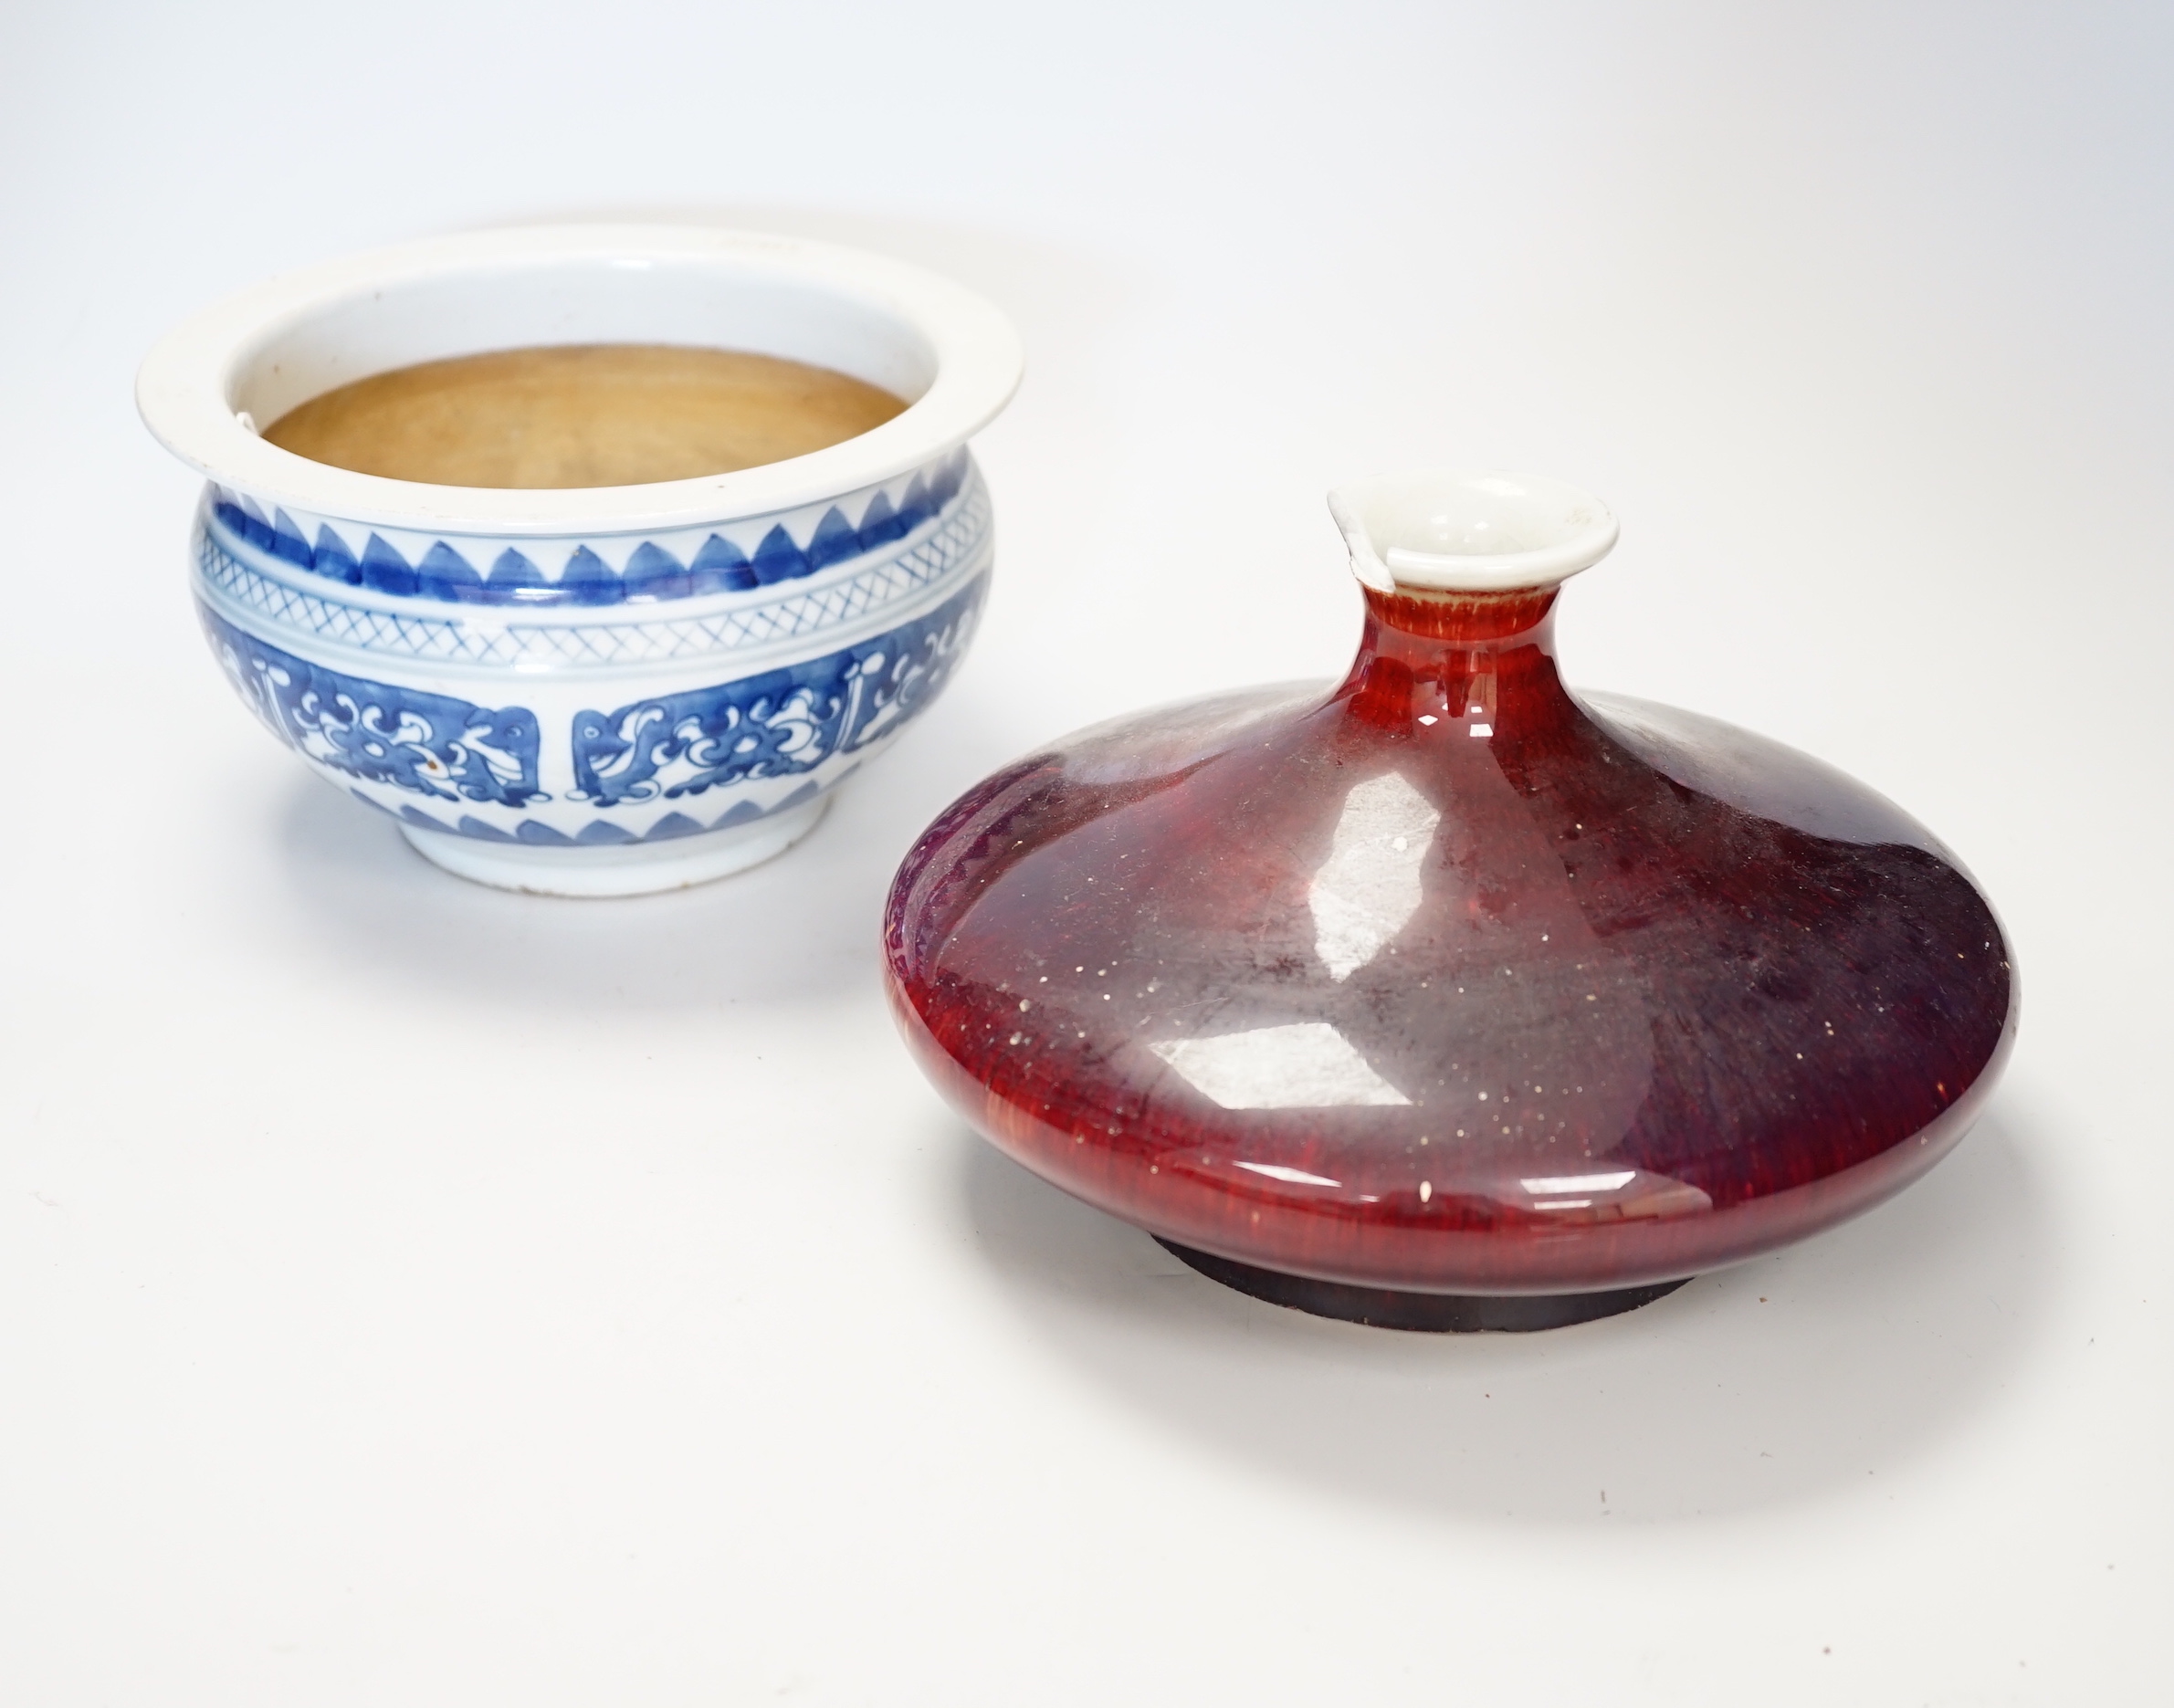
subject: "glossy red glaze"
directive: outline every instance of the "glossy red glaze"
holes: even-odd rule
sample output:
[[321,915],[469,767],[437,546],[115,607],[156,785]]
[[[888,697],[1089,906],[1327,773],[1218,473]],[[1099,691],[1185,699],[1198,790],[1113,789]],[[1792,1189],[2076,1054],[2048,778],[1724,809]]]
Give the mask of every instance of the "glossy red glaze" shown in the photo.
[[1340,686],[1257,690],[1153,712],[1087,731],[989,778],[949,809],[916,844],[894,883],[885,922],[889,995],[923,1069],[982,1135],[1053,1183],[1171,1241],[1255,1266],[1350,1284],[1414,1291],[1517,1294],[1617,1288],[1686,1275],[1813,1233],[1891,1195],[1933,1165],[1967,1130],[2013,1043],[2019,992],[2001,925],[1955,856],[1892,804],[1815,760],[1716,721],[1643,702],[1567,692],[1556,672],[1550,592],[1453,597],[1371,593],[1360,658]]

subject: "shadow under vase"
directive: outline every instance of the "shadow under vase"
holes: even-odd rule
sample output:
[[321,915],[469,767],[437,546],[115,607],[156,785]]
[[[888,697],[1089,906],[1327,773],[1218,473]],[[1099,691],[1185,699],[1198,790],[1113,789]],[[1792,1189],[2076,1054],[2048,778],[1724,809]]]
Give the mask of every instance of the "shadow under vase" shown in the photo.
[[1633,1287],[1582,1293],[1527,1295],[1429,1294],[1348,1284],[1247,1264],[1155,1236],[1158,1243],[1203,1275],[1251,1296],[1294,1310],[1375,1327],[1433,1333],[1530,1333],[1562,1327],[1621,1314],[1658,1300],[1686,1284],[1686,1278]]
[[1690,1280],[1644,1308],[1545,1334],[1392,1334],[1264,1304],[1203,1276],[1142,1232],[1053,1188],[958,1128],[960,1210],[995,1284],[1038,1336],[1094,1382],[1173,1430],[1275,1480],[1307,1483],[1408,1513],[1541,1523],[1697,1519],[1861,1489],[1960,1430],[2003,1390],[2032,1346],[2054,1283],[2052,1238],[2019,1116],[2001,1106],[1984,1117],[1938,1170],[1870,1212],[1796,1245]]

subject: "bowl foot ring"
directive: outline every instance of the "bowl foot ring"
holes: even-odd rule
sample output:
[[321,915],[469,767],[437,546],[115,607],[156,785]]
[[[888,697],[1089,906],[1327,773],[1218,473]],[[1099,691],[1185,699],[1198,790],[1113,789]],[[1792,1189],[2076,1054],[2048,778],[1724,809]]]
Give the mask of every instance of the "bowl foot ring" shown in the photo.
[[1685,1284],[1686,1278],[1618,1290],[1545,1295],[1471,1295],[1421,1293],[1347,1284],[1261,1268],[1192,1249],[1157,1236],[1157,1242],[1203,1275],[1258,1299],[1303,1312],[1377,1327],[1434,1333],[1529,1332],[1565,1326],[1623,1313],[1657,1300]]

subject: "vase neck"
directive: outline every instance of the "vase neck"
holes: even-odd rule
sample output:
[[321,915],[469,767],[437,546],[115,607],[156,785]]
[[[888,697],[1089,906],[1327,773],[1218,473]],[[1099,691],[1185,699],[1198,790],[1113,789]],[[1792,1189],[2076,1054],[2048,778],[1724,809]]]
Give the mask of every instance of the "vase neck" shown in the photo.
[[1552,652],[1553,609],[1560,589],[1551,587],[1492,593],[1429,593],[1402,589],[1389,593],[1363,588],[1367,616],[1366,644],[1381,653],[1438,655],[1446,650],[1510,650],[1533,644]]
[[1366,620],[1358,657],[1339,693],[1365,720],[1388,728],[1431,727],[1437,720],[1461,720],[1490,729],[1505,708],[1522,704],[1528,719],[1544,705],[1567,699],[1555,669],[1552,613],[1559,590],[1551,587],[1492,593],[1440,594],[1365,589]]

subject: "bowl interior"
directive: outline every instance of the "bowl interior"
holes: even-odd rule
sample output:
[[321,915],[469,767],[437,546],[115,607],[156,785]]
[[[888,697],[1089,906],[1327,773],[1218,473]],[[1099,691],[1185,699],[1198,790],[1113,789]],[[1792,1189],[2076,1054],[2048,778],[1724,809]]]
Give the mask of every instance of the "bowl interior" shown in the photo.
[[709,346],[783,357],[844,372],[914,403],[936,378],[937,350],[914,323],[860,293],[735,264],[736,258],[582,256],[512,261],[387,282],[310,305],[270,325],[236,349],[224,383],[226,405],[266,426],[298,405],[342,384],[411,364],[497,350],[566,344],[637,343]]

